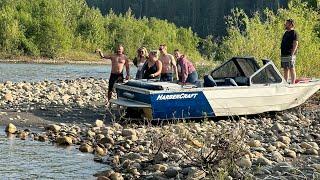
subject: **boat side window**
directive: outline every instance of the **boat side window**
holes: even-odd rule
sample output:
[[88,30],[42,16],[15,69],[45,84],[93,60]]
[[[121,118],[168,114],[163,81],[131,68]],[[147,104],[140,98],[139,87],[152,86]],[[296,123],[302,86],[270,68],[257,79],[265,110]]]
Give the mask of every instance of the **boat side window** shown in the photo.
[[241,74],[237,67],[234,63],[233,61],[229,61],[229,62],[225,64],[211,73],[211,76],[215,79],[234,78],[235,77],[241,76]]
[[282,81],[281,77],[278,74],[275,70],[273,66],[270,64],[267,66],[254,76],[252,78],[252,83],[255,84],[268,84],[281,83]]

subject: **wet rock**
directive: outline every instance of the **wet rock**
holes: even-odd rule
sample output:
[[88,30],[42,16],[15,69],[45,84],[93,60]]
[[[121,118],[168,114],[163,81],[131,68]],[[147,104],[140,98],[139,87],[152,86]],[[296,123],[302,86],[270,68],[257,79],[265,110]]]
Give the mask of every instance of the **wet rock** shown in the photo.
[[24,131],[22,131],[19,135],[20,139],[22,140],[26,140],[28,136],[28,133]]
[[15,125],[11,123],[10,123],[6,126],[5,131],[5,132],[13,134],[14,133],[18,130],[17,129]]
[[106,171],[99,172],[93,175],[95,176],[98,177],[96,176],[101,176],[110,177],[112,173],[113,175],[114,171],[111,169],[107,169],[109,170],[104,170]]
[[48,130],[50,130],[54,132],[59,132],[61,128],[61,126],[54,124],[50,124],[45,128]]
[[80,146],[79,150],[82,152],[88,153],[92,153],[94,149],[93,148],[92,146],[86,143],[84,143]]
[[108,143],[114,145],[115,143],[115,142],[112,137],[108,136],[103,138],[100,140],[101,145],[102,144],[104,144]]
[[61,146],[65,145],[68,146],[73,144],[72,138],[67,136],[61,136],[57,138],[56,141],[56,143],[59,145],[63,145]]
[[96,154],[100,156],[105,156],[107,152],[107,151],[104,147],[96,146],[95,149],[95,154]]
[[279,137],[279,141],[280,141],[287,145],[290,144],[291,141],[289,137],[285,136],[281,136]]
[[121,174],[116,172],[116,173],[111,174],[110,177],[111,180],[123,180],[124,179],[122,175]]
[[40,135],[39,134],[38,139],[40,142],[44,142],[48,140],[48,137],[45,135]]
[[100,176],[96,179],[99,180],[109,180],[111,179],[105,176]]

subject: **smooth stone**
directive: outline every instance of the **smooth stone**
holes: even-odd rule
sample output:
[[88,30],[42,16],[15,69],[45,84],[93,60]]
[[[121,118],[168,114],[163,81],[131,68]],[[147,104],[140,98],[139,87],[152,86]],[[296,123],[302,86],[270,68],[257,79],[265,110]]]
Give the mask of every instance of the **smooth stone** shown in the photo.
[[277,148],[279,148],[283,149],[287,147],[286,144],[283,143],[279,141],[277,141],[273,143],[273,147],[274,146]]
[[104,126],[104,122],[103,121],[98,119],[98,120],[95,121],[95,126],[98,127],[103,127]]
[[100,143],[104,144],[108,143],[112,145],[116,144],[115,143],[114,139],[112,137],[108,136],[105,137],[100,140]]
[[7,93],[7,95],[6,93],[4,97],[5,101],[13,102],[14,101],[13,97],[11,93]]
[[279,137],[279,141],[280,141],[287,145],[290,144],[291,141],[289,137],[285,136],[281,136]]
[[137,136],[136,130],[132,129],[123,129],[122,132],[122,136],[128,137],[131,136]]
[[303,148],[308,149],[312,148],[312,144],[311,146],[310,144],[306,142],[303,142],[299,145]]
[[167,170],[167,166],[163,164],[157,164],[153,166],[153,170],[156,171],[162,171],[163,172]]
[[107,150],[106,149],[99,146],[96,146],[95,149],[95,154],[99,155],[100,156],[105,156],[107,152]]
[[310,155],[318,155],[318,151],[316,149],[312,148],[311,149],[307,149],[304,153]]
[[260,147],[261,145],[260,141],[258,140],[253,140],[251,141],[247,144],[251,147]]
[[277,151],[273,151],[272,154],[273,159],[277,162],[281,162],[285,160],[285,158]]
[[270,152],[275,151],[277,148],[274,146],[270,145],[269,147],[268,145],[267,151]]
[[82,143],[84,144],[80,145],[79,150],[82,152],[88,153],[92,153],[94,151],[93,147],[86,143]]
[[62,138],[61,136],[56,139],[56,143],[59,145],[68,145],[66,146],[71,145],[73,144],[72,138],[67,136],[63,136]]
[[112,174],[111,173],[110,178],[112,180],[124,180],[123,176],[119,173],[116,172]]
[[309,143],[314,149],[319,150],[319,148],[318,144],[314,142],[311,142]]
[[264,157],[259,157],[256,162],[256,164],[261,165],[272,165],[272,161],[271,161]]
[[5,131],[5,132],[13,134],[14,133],[18,130],[17,129],[15,125],[11,123],[10,123],[6,126]]
[[55,124],[51,124],[47,126],[46,129],[49,130],[53,131],[54,132],[59,132],[61,130],[61,126]]
[[249,157],[247,156],[245,156],[243,157],[236,162],[237,165],[243,168],[250,168],[252,165],[252,163]]
[[169,168],[165,171],[165,175],[169,178],[173,178],[177,176],[179,172],[178,171],[176,168]]
[[284,152],[285,156],[293,158],[296,158],[296,152],[292,150],[288,149],[287,148]]

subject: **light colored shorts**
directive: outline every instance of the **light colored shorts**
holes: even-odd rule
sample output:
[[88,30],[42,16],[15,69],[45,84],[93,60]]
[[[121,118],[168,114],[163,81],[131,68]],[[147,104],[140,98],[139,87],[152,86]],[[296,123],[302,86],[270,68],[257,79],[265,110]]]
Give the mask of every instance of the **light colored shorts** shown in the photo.
[[296,57],[295,55],[293,56],[282,56],[281,59],[281,68],[287,69],[290,68],[294,68],[295,66]]

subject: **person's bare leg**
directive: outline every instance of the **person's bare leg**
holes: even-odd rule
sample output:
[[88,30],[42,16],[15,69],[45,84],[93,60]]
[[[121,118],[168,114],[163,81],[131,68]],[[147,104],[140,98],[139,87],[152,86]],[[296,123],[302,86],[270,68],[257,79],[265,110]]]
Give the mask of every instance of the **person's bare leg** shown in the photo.
[[284,78],[286,82],[288,82],[289,70],[288,68],[284,68]]
[[296,79],[296,75],[295,68],[291,68],[289,69],[290,71],[291,83],[294,84]]

